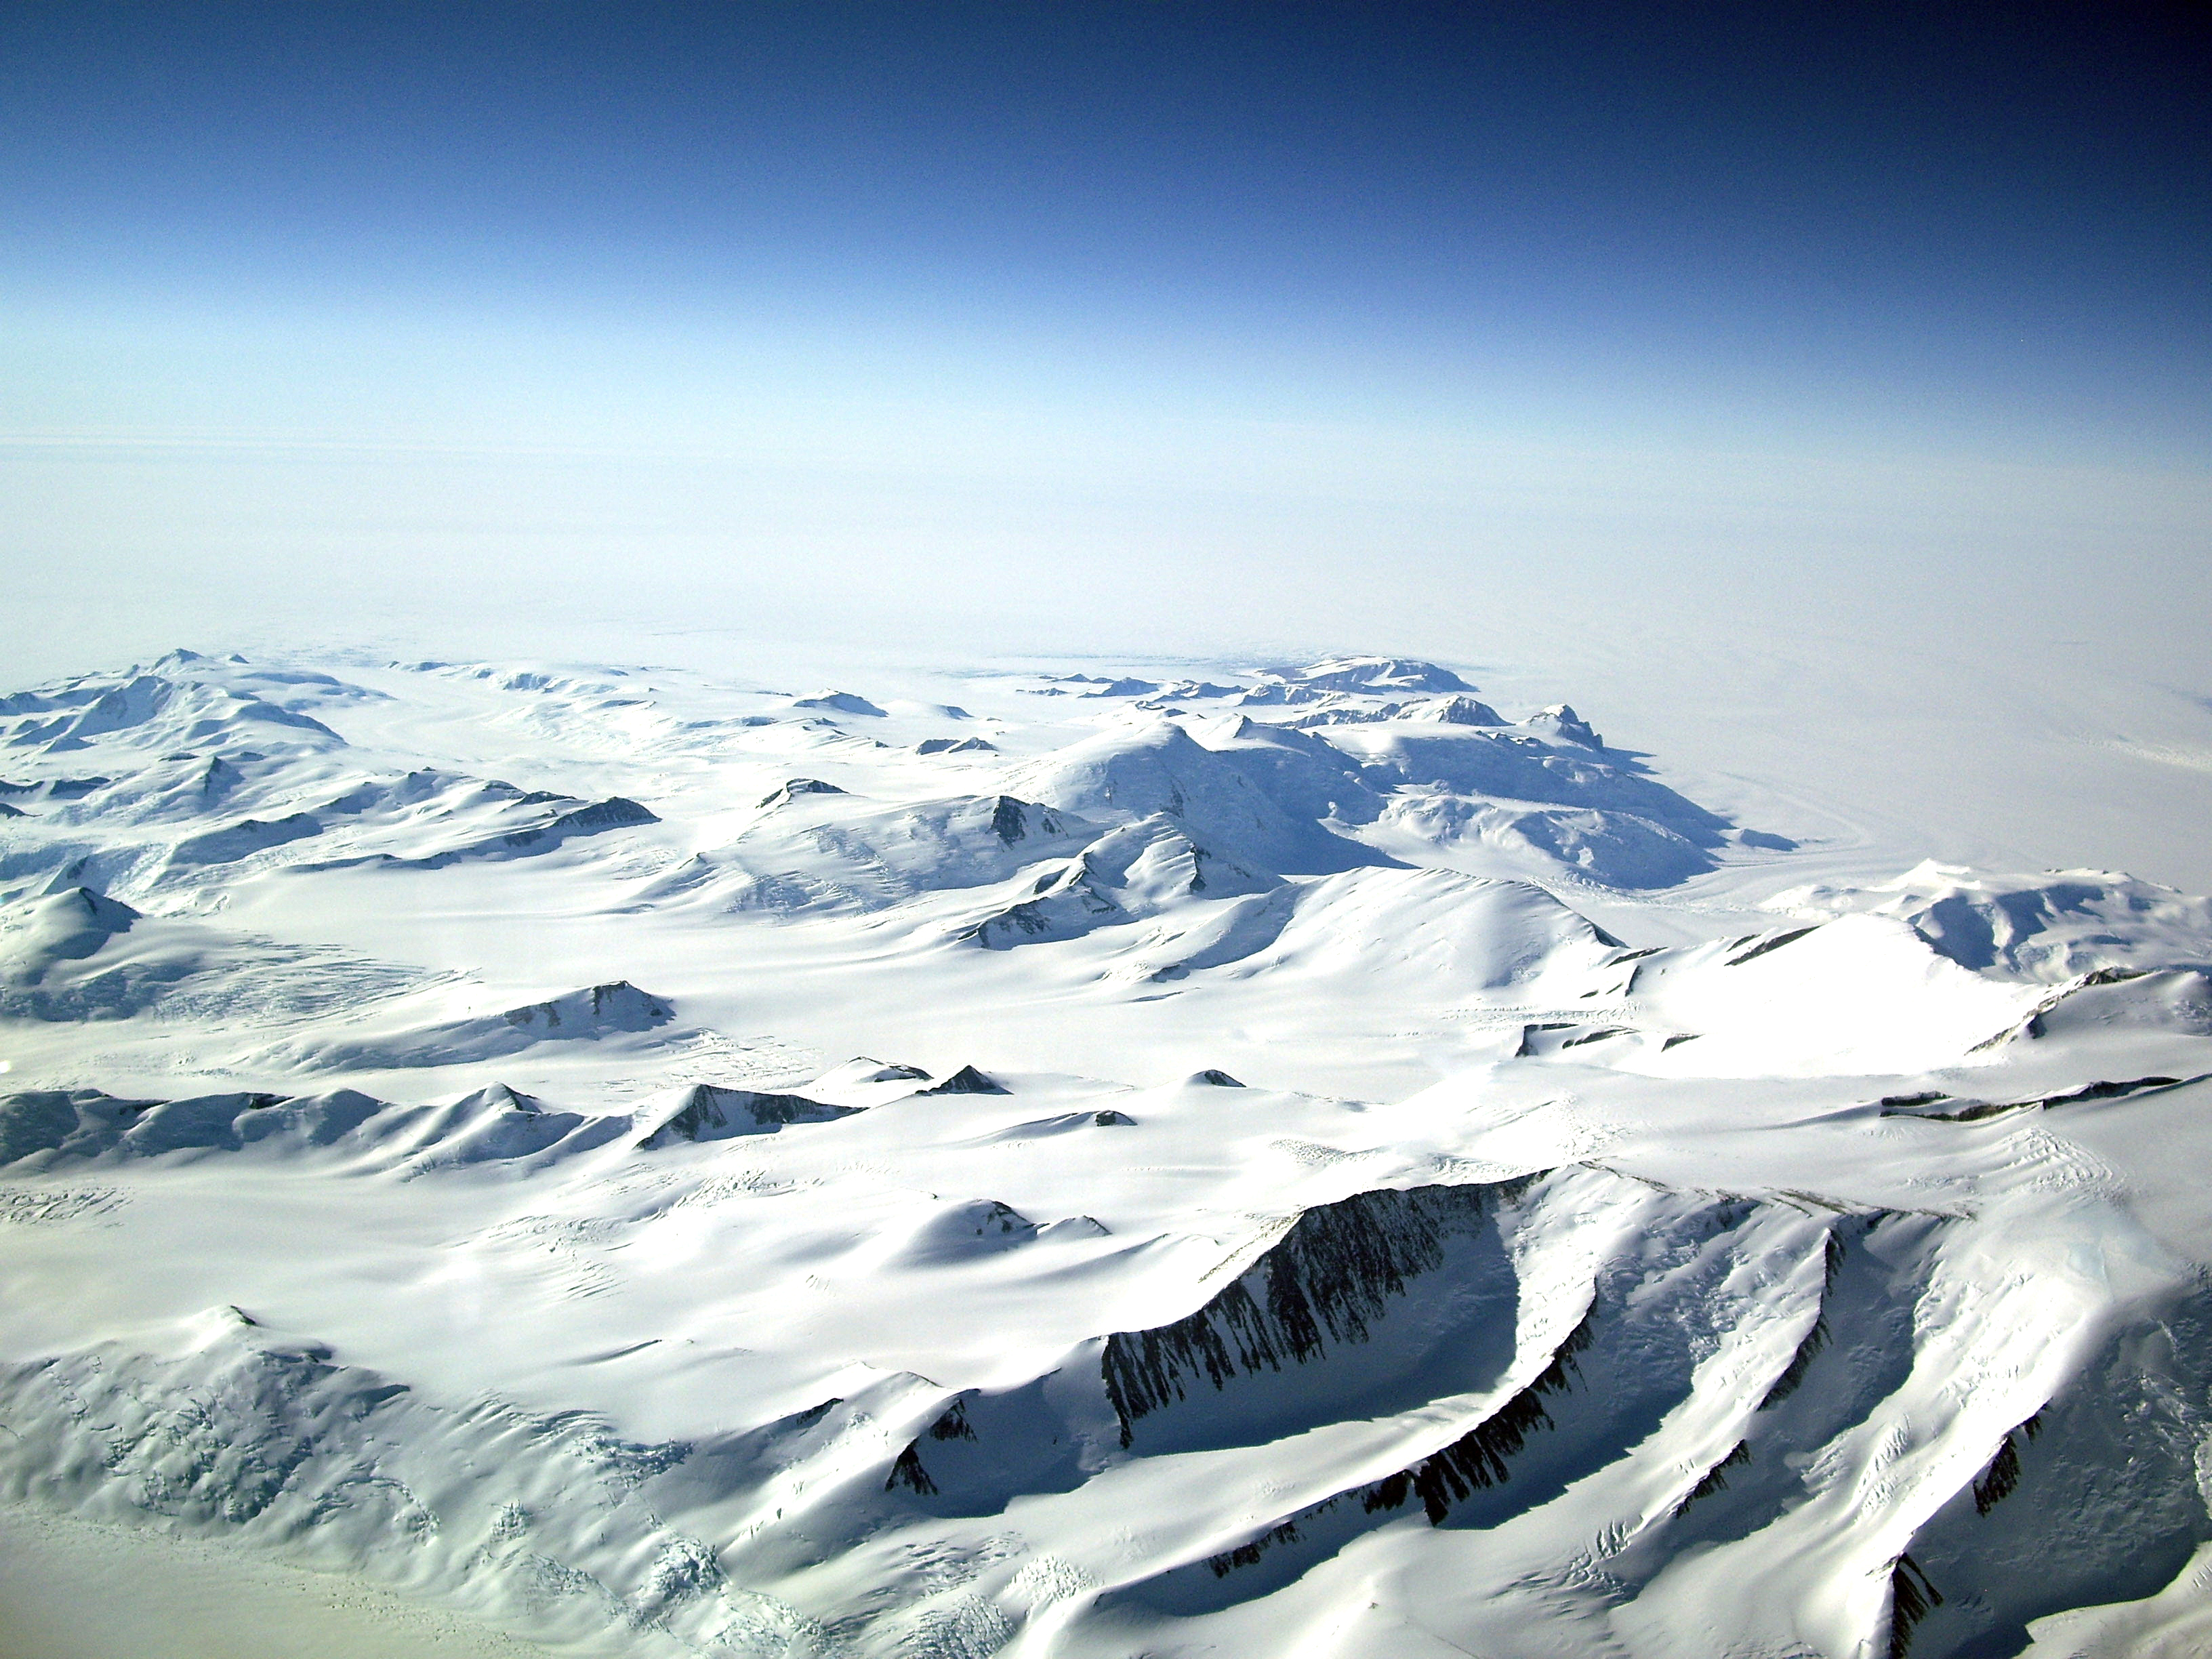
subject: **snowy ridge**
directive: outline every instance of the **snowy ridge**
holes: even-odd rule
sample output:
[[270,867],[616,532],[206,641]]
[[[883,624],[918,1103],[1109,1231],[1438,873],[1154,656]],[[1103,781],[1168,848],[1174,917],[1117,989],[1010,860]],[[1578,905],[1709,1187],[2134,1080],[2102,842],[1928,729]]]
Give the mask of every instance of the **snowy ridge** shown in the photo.
[[1568,706],[1501,711],[1449,667],[1380,656],[1248,671],[828,678],[835,691],[735,686],[624,665],[259,664],[185,654],[0,702],[0,1498],[218,1540],[374,1580],[557,1650],[659,1656],[1483,1654],[1917,1656],[2147,1650],[2212,1627],[2201,1553],[2212,1546],[2212,1202],[2200,1190],[2212,1072],[2212,908],[2119,873],[1870,869],[1707,808]]

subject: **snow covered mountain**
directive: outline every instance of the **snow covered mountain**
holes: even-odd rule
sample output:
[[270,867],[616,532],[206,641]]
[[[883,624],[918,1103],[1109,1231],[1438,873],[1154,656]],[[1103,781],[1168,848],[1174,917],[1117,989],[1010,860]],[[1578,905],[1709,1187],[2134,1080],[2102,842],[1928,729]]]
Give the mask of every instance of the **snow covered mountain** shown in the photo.
[[1714,811],[1568,706],[1500,710],[1448,667],[1385,657],[1157,678],[1071,671],[793,690],[632,667],[244,661],[184,653],[0,698],[0,1494],[16,1513],[124,1525],[382,1586],[544,1652],[652,1656],[1977,1656],[2204,1651],[2212,1632],[2212,906],[2122,874],[1886,866]]

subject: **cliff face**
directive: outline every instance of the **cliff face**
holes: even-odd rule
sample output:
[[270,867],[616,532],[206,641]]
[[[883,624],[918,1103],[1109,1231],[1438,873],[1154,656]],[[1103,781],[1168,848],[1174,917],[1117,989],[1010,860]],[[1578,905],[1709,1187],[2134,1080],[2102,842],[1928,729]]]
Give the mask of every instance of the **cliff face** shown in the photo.
[[1104,1382],[1128,1446],[1136,1421],[1187,1395],[1200,1376],[1218,1390],[1237,1375],[1307,1363],[1336,1346],[1364,1343],[1415,1279],[1442,1266],[1446,1239],[1480,1231],[1499,1200],[1524,1192],[1534,1176],[1498,1186],[1461,1186],[1365,1192],[1305,1212],[1255,1264],[1197,1312],[1166,1326],[1109,1336],[1101,1361]]
[[1543,1395],[1566,1390],[1576,1370],[1573,1356],[1591,1344],[1590,1327],[1587,1316],[1553,1354],[1552,1359],[1537,1378],[1492,1415],[1435,1454],[1364,1489],[1358,1495],[1367,1513],[1398,1509],[1411,1497],[1419,1497],[1431,1525],[1441,1525],[1455,1503],[1478,1491],[1504,1483],[1510,1474],[1510,1459],[1522,1450],[1530,1433],[1554,1425],[1543,1403]]

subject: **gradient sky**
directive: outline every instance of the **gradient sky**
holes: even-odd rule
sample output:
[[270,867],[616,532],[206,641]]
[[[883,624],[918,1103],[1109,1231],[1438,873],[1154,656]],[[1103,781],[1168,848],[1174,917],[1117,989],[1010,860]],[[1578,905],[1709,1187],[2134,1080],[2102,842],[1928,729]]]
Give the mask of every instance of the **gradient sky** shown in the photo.
[[922,614],[1036,644],[1256,646],[1343,634],[1462,656],[1491,642],[1499,605],[1739,614],[1743,627],[1843,614],[1944,631],[2127,639],[2159,662],[2186,665],[2212,607],[2212,25],[2181,7],[822,4],[0,5],[0,556],[19,595],[5,642],[25,664],[187,629],[464,623],[615,604],[634,619],[806,616],[833,593],[855,628]]

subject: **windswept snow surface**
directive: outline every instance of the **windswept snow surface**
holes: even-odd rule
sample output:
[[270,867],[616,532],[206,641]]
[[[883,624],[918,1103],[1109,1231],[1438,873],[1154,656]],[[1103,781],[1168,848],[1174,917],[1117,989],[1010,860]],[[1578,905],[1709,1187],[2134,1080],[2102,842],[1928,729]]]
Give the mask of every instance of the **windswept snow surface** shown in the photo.
[[[47,1566],[0,1574],[1,1626],[151,1650],[143,1597],[102,1617],[85,1588],[132,1559],[234,1586],[240,1626],[292,1620],[289,1651],[522,1651],[631,1656],[1992,1656],[2201,1652],[2212,1607],[2212,908],[2118,872],[1901,868],[1861,846],[1798,842],[1702,805],[1593,709],[1513,708],[1443,665],[1377,656],[1166,678],[1069,668],[769,686],[621,665],[252,662],[186,653],[0,701],[0,1532]],[[296,1592],[302,1571],[360,1589],[336,1603]]]

